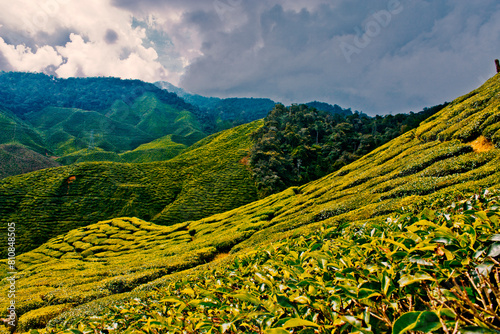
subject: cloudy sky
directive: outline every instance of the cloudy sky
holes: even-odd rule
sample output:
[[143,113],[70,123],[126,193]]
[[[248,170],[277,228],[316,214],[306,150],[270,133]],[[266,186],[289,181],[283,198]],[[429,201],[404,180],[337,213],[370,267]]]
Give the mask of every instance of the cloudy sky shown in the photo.
[[500,1],[494,0],[201,0],[0,0],[0,70],[43,72],[61,77],[110,76],[141,79],[150,82],[166,80],[191,92],[208,96],[231,97],[267,97],[286,103],[319,100],[363,111],[370,114],[418,111],[425,107],[451,100],[477,87],[496,72],[493,60],[500,57]]

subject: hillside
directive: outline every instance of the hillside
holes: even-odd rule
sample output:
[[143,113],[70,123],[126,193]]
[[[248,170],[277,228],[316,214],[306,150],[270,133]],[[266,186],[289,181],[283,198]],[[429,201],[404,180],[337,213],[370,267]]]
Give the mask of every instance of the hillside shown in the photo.
[[[109,157],[111,161],[117,161],[114,155],[134,150],[141,145],[169,135],[171,140],[175,143],[188,146],[207,136],[211,121],[205,112],[181,99],[175,94],[160,89],[153,85],[137,80],[123,80],[115,78],[78,78],[60,79],[42,74],[10,72],[6,73],[0,72],[0,123],[3,123],[6,130],[0,137],[0,143],[17,142],[40,153],[50,152],[54,155],[62,157],[61,161],[90,161],[95,155],[93,151],[89,156],[84,149],[97,147],[106,153],[96,157],[99,162]],[[152,161],[156,160],[136,157],[132,160]],[[63,157],[72,154],[69,159]]]
[[24,146],[39,153],[44,154],[48,152],[43,139],[41,135],[33,126],[17,117],[10,111],[0,107],[0,125],[2,129],[0,133],[0,144],[19,144]]
[[[100,163],[82,163],[74,165],[43,170],[28,174],[4,179],[0,181],[0,220],[2,224],[1,231],[5,234],[6,222],[15,221],[18,225],[18,254],[34,249],[53,237],[67,232],[73,229],[116,217],[125,216],[137,217],[164,225],[171,225],[181,222],[198,219],[246,204],[256,199],[256,190],[248,168],[242,161],[251,146],[250,134],[262,125],[259,121],[207,137],[191,147],[175,158],[166,162],[142,164],[129,164],[108,162]],[[2,244],[0,250],[5,255],[6,244]]]
[[151,142],[146,144],[144,144],[131,151],[120,154],[120,155],[124,161],[132,163],[139,163],[159,161],[165,161],[173,158],[178,155],[182,152],[187,149],[187,146],[182,144],[177,143],[172,140],[172,135],[167,135],[169,136],[162,137]]
[[328,112],[318,110],[307,105],[293,105],[288,108],[278,103],[264,120],[264,125],[252,137],[254,144],[250,152],[250,164],[261,198],[294,186],[299,186],[330,174],[355,161],[386,143],[410,130],[417,128],[421,122],[437,113],[444,108],[446,104],[438,105],[431,108],[426,108],[419,113],[401,114],[370,117],[357,112],[347,116],[341,113],[332,114]]
[[172,140],[172,135],[167,135],[167,136],[159,138],[151,142],[141,145],[133,150],[121,153],[109,152],[99,148],[90,149],[88,148],[71,153],[57,159],[57,161],[64,165],[68,165],[83,162],[91,162],[106,161],[128,163],[142,163],[162,161],[166,161],[175,157],[189,147],[183,144],[177,143]]
[[[474,92],[457,99],[417,128],[406,133],[336,172],[301,187],[296,187],[230,211],[164,228],[129,218],[116,219],[64,233],[37,249],[19,256],[18,303],[21,327],[43,327],[49,319],[78,304],[85,304],[51,323],[65,327],[82,318],[81,331],[92,325],[119,331],[126,326],[176,332],[193,329],[194,321],[202,322],[202,331],[224,329],[259,331],[258,325],[276,328],[266,333],[304,332],[314,327],[323,332],[337,328],[339,332],[378,332],[397,321],[383,313],[394,307],[385,297],[389,295],[404,301],[405,310],[415,309],[415,301],[403,299],[420,283],[435,280],[426,271],[428,261],[403,252],[425,252],[424,256],[446,255],[448,275],[460,271],[463,266],[483,258],[482,252],[473,260],[474,252],[483,248],[495,257],[491,244],[498,230],[497,207],[489,209],[471,201],[462,204],[468,211],[453,212],[453,220],[444,215],[439,218],[423,207],[441,208],[486,188],[497,189],[500,185],[500,76],[496,75]],[[421,316],[438,329],[439,315],[418,310],[402,319],[425,332],[432,330],[417,321]],[[403,208],[417,217],[404,216],[411,224],[390,224],[388,218]],[[2,193],[14,188],[14,184],[33,182],[33,177],[7,179],[2,184]],[[263,251],[254,252],[256,247],[266,245],[288,236],[299,237],[296,241],[273,244]],[[328,285],[334,274],[340,288],[329,287],[326,291],[331,298],[323,300],[322,282]],[[18,221],[20,233],[27,227],[21,219],[1,213],[8,221]],[[186,272],[174,273],[213,259],[217,262]],[[11,208],[34,208],[33,202],[17,203]],[[362,313],[377,303],[383,305],[381,311]],[[187,157],[203,147],[201,142],[196,148],[179,156]],[[479,238],[473,230],[480,226],[486,237]],[[333,308],[337,318],[328,318],[326,308]],[[404,273],[396,272],[392,264],[408,269]],[[331,234],[317,234],[320,227],[331,230]],[[259,300],[264,292],[273,291],[266,300]],[[220,298],[229,298],[220,310]],[[281,267],[280,262],[292,266],[291,270]],[[243,282],[238,275],[251,275]],[[370,256],[355,252],[366,249]],[[452,261],[456,255],[466,262]],[[389,288],[394,282],[398,282],[398,289]],[[94,319],[88,317],[97,313],[102,316]],[[386,322],[377,324],[375,316]],[[1,294],[6,295],[6,280]],[[405,228],[419,222],[412,230]],[[135,288],[134,292],[117,295]],[[124,210],[117,217],[129,214]],[[148,236],[147,229],[155,230]],[[3,310],[7,301],[2,299]]]
[[5,144],[0,146],[0,179],[11,176],[27,173],[38,170],[48,168],[60,166],[56,161],[18,144]]
[[204,115],[199,109],[187,103],[175,94],[160,89],[152,84],[136,80],[125,80],[111,77],[77,78],[62,79],[40,73],[0,72],[0,104],[21,118],[30,113],[39,111],[47,107],[71,108],[103,112],[109,110],[119,100],[131,106],[137,99],[147,93],[154,94],[161,101],[179,110],[187,110],[193,113],[201,121],[205,120]]
[[225,99],[213,97],[207,97],[190,93],[167,82],[158,82],[154,85],[164,90],[175,93],[189,103],[196,106],[207,113],[213,121],[214,131],[219,131],[230,128],[235,126],[264,118],[276,103],[270,99],[260,98],[227,98]]
[[[233,127],[233,126],[254,121],[266,117],[278,102],[265,98],[224,98],[206,97],[188,92],[167,82],[158,82],[154,85],[162,89],[175,93],[189,103],[196,106],[205,111],[215,120],[217,126],[216,129],[221,130]],[[347,116],[353,113],[350,109],[344,109],[337,105],[332,105],[322,102],[315,101],[307,103],[308,106],[327,112],[333,115],[340,115]]]
[[142,144],[154,140],[153,136],[134,127],[134,126],[113,120],[95,111],[52,107],[48,107],[36,113],[28,115],[27,120],[34,128],[38,129],[43,136],[47,147],[54,151],[55,155],[62,156],[89,147],[92,136],[95,147],[112,152],[118,152],[126,150],[131,150]]
[[86,149],[93,141],[93,146],[111,153],[121,153],[135,149],[139,146],[170,134],[172,140],[180,144],[189,146],[207,135],[200,130],[200,125],[191,113],[186,110],[182,111],[175,109],[171,106],[162,102],[154,94],[146,93],[135,101],[133,105],[129,106],[122,102],[117,102],[105,113],[93,111],[55,107],[47,107],[40,111],[27,115],[26,120],[43,135],[47,147],[54,151],[57,155],[62,156]]

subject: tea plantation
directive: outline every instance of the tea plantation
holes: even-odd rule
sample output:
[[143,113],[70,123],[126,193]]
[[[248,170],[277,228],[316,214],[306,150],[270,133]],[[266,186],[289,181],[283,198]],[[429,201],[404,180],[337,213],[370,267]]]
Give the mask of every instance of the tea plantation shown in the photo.
[[[199,196],[207,188],[202,183],[184,188],[188,195],[174,200],[176,207],[167,204],[166,188],[177,189],[158,168],[169,164],[122,165],[118,164],[86,164],[44,171],[6,180],[1,185],[6,221],[17,221],[20,231],[29,230],[19,244],[30,242],[30,236],[56,231],[58,236],[18,257],[17,306],[19,313],[18,331],[40,328],[37,332],[90,333],[381,333],[430,332],[495,333],[500,331],[498,315],[500,274],[498,190],[500,183],[500,74],[473,92],[456,100],[426,122],[335,173],[301,187],[296,187],[226,212],[167,226],[157,226],[134,217],[159,223],[173,222],[184,214],[191,214],[208,200],[206,212],[219,202],[214,196],[227,190],[227,196],[240,196],[241,188],[219,188],[205,197]],[[171,161],[190,167],[203,151],[218,166],[224,165],[224,156],[210,154],[218,140],[230,141],[239,135],[236,130],[209,137]],[[210,184],[215,184],[227,171],[208,175],[197,169]],[[60,197],[27,197],[39,187]],[[0,309],[6,310],[7,281],[2,279]],[[187,175],[184,169],[171,167],[169,173]],[[163,179],[161,185],[151,185],[154,179]],[[73,174],[77,179],[68,185],[67,179]],[[92,175],[98,182],[84,176],[93,169]],[[256,123],[238,130],[256,128]],[[82,217],[68,224],[70,217]]]
[[[454,329],[469,333],[494,333],[499,329],[500,273],[500,216],[498,192],[495,197],[479,196],[460,202],[439,212],[425,210],[416,215],[406,213],[380,222],[346,223],[326,229],[323,227],[305,236],[297,233],[260,249],[237,255],[225,266],[220,266],[169,282],[158,290],[148,294],[130,295],[114,305],[110,304],[100,316],[88,318],[75,317],[64,323],[62,316],[51,323],[56,329],[75,328],[65,333],[83,333],[96,329],[119,333],[296,333],[363,333],[450,332]],[[35,324],[40,310],[26,314],[21,320],[22,325]]]
[[[7,178],[0,181],[0,208],[1,234],[5,234],[7,222],[15,222],[17,227],[17,250],[18,254],[34,249],[50,239],[76,228],[93,224],[99,221],[122,216],[137,217],[163,225],[170,225],[189,220],[195,220],[232,209],[256,200],[257,196],[254,184],[247,166],[241,162],[251,145],[249,134],[262,125],[258,121],[208,137],[171,161],[143,164],[130,164],[106,162],[83,163],[69,166],[47,169],[24,175]],[[0,252],[4,257],[7,245],[2,242]]]

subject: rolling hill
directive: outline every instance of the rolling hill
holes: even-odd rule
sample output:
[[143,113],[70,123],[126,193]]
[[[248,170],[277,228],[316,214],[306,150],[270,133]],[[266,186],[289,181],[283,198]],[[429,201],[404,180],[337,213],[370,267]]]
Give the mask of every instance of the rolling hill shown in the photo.
[[141,163],[159,161],[165,161],[173,158],[188,148],[186,145],[177,143],[172,140],[172,134],[155,140],[149,143],[141,145],[132,151],[125,152],[120,155],[124,161],[132,163]]
[[[223,213],[166,227],[156,226],[135,218],[117,218],[91,225],[83,224],[73,230],[50,226],[61,233],[42,246],[19,256],[18,308],[21,315],[19,328],[44,327],[50,319],[62,314],[50,323],[62,329],[79,323],[82,331],[91,327],[112,330],[133,329],[180,332],[193,329],[200,322],[199,331],[231,329],[271,333],[305,333],[312,330],[347,332],[384,332],[390,325],[395,333],[404,333],[403,326],[430,331],[418,319],[427,317],[433,327],[443,326],[438,317],[453,318],[453,310],[442,313],[422,311],[408,295],[427,292],[421,283],[441,283],[427,272],[442,275],[464,274],[463,268],[484,257],[476,251],[482,247],[493,257],[492,244],[498,231],[497,206],[486,207],[478,198],[461,203],[465,209],[436,217],[434,212],[423,208],[441,208],[488,188],[500,188],[500,83],[498,74],[476,90],[456,100],[419,126],[330,175],[300,187],[296,187]],[[49,207],[46,201],[37,206],[20,193],[37,188],[34,179],[55,180],[62,198],[73,189],[79,194],[86,182],[91,188],[85,172],[95,166],[87,163],[70,170],[56,169],[5,180],[0,188],[17,202],[2,202],[2,219],[18,222],[20,234],[46,220],[38,218],[23,224],[27,217],[40,217],[33,207]],[[114,217],[134,216],[139,210],[139,201],[114,213]],[[101,178],[126,178],[125,173],[106,165],[107,171],[100,170]],[[64,181],[77,170],[83,180],[68,191]],[[203,141],[180,156],[186,161],[207,144]],[[153,176],[144,168],[140,184],[146,184]],[[443,273],[434,270],[430,260],[445,264]],[[391,298],[403,302],[404,310],[395,310]],[[423,301],[438,302],[440,297],[431,294]],[[474,228],[482,228],[485,237],[475,236]],[[431,256],[428,260],[414,257],[416,253]],[[402,209],[409,214],[398,218],[386,219],[397,216]],[[7,284],[3,279],[2,297],[6,295]],[[377,305],[381,305],[381,311],[367,312]],[[25,216],[13,216],[14,208]],[[20,235],[21,244],[30,241]],[[67,204],[77,205],[77,197]],[[119,203],[106,202],[106,208]],[[362,255],[361,250],[369,251],[369,256]],[[1,299],[3,310],[8,301]],[[186,201],[178,210],[185,211]],[[161,222],[162,214],[155,219]]]
[[31,125],[22,120],[7,109],[0,108],[0,125],[2,129],[0,133],[0,144],[20,144],[38,153],[44,154],[48,152],[41,134]]
[[78,109],[73,109],[53,107],[48,107],[38,112],[32,114],[27,117],[27,121],[42,133],[47,146],[53,150],[57,156],[62,156],[89,147],[92,136],[96,147],[112,152],[118,152],[126,150],[131,150],[142,144],[154,140],[153,136],[132,126],[119,121],[115,121],[95,111],[90,111]]
[[151,142],[141,145],[133,150],[120,153],[111,152],[98,148],[91,149],[87,148],[71,153],[57,159],[57,161],[64,165],[68,165],[83,162],[91,162],[106,161],[128,163],[143,163],[169,160],[175,157],[189,147],[183,144],[177,143],[172,140],[172,135],[167,135],[167,136],[159,138]]
[[[4,179],[0,181],[0,218],[3,234],[7,222],[16,221],[19,227],[18,234],[18,253],[26,252],[41,245],[52,237],[65,233],[73,229],[120,216],[133,216],[164,225],[171,225],[189,220],[194,220],[237,207],[255,200],[257,196],[251,173],[243,160],[251,146],[250,134],[261,126],[261,122],[255,122],[210,136],[192,146],[174,159],[164,162],[141,164],[133,164],[106,162],[83,163],[38,171],[33,173]],[[1,252],[5,255],[6,246],[2,243]]]
[[[207,136],[211,121],[207,113],[181,99],[175,94],[160,89],[153,85],[137,80],[123,80],[115,78],[78,78],[60,79],[42,74],[8,72],[1,72],[0,77],[0,120],[6,130],[0,137],[0,143],[16,142],[40,153],[49,152],[62,158],[60,162],[79,161],[91,161],[94,157],[99,161],[108,160],[117,162],[116,154],[132,151],[141,145],[169,135],[172,142],[188,146]],[[105,152],[98,155],[93,152],[85,152],[87,148],[97,148]],[[134,160],[148,161],[147,157],[138,157],[136,152]],[[171,150],[166,156],[170,157],[179,150]],[[72,153],[70,158],[63,157]]]

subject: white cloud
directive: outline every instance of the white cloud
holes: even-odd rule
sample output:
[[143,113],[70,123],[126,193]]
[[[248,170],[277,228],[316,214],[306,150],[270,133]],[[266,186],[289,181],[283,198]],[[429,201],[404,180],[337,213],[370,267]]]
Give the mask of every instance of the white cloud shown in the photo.
[[[2,39],[1,51],[12,68],[21,71],[43,71],[49,65],[55,66],[57,75],[62,77],[79,76],[116,76],[126,78],[134,78],[152,82],[169,79],[169,73],[158,60],[158,54],[154,48],[143,46],[146,36],[145,29],[138,27],[132,28],[132,16],[129,11],[112,6],[108,0],[90,0],[82,1],[60,0],[21,0],[2,5],[9,0],[0,0],[1,7],[0,18],[5,27],[21,36],[15,45],[8,45]],[[40,33],[48,36],[60,34],[62,32],[68,32],[67,42],[62,45],[38,45]],[[24,37],[27,42],[33,40],[31,49],[18,41]]]
[[159,57],[153,48],[146,48],[139,46],[125,58],[121,57],[122,48],[116,48],[115,44],[108,44],[102,41],[94,42],[93,41],[85,42],[80,35],[72,34],[70,37],[71,41],[62,47],[58,45],[57,50],[60,55],[68,60],[55,71],[60,77],[81,76],[116,76],[124,78],[134,78],[146,81],[155,81],[164,78],[168,75],[161,65],[155,60]]
[[4,40],[0,37],[0,51],[10,64],[11,67],[19,71],[34,72],[41,72],[50,66],[59,66],[62,62],[62,58],[52,47],[48,46],[41,47],[34,53],[30,48],[23,45],[14,46],[6,44]]

